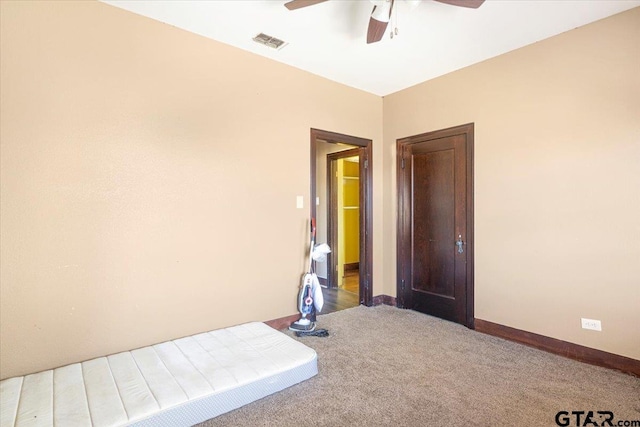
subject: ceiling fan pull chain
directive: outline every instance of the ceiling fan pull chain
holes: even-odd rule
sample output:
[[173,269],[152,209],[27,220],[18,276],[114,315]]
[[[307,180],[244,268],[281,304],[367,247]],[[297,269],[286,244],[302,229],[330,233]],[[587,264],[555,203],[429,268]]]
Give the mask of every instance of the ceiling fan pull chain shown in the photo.
[[397,8],[391,10],[390,14],[389,25],[390,33],[389,31],[390,37],[390,39],[393,39],[394,35],[393,26],[394,28],[397,18]]
[[394,28],[391,33],[391,37],[393,40],[394,35],[398,36],[398,23],[399,19],[398,16],[398,12],[397,8],[393,11],[394,17]]

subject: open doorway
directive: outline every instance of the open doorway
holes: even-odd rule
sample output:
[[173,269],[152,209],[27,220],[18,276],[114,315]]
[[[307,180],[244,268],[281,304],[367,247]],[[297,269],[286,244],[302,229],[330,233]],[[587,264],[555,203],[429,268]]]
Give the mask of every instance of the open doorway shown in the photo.
[[317,232],[317,243],[327,242],[332,250],[325,263],[316,263],[315,268],[321,283],[325,288],[325,306],[323,314],[363,304],[368,306],[372,305],[371,256],[372,243],[371,190],[372,172],[371,163],[371,140],[319,130],[311,129],[311,198],[311,216],[316,218]]
[[327,223],[328,227],[327,242],[332,249],[327,270],[327,287],[341,289],[359,295],[359,283],[360,197],[360,163],[363,149],[359,148],[353,149],[347,149],[327,155]]

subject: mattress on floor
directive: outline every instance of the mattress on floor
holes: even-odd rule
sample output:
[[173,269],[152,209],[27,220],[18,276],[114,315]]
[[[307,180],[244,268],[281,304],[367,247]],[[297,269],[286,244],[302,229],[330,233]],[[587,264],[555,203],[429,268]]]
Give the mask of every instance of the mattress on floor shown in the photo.
[[286,335],[262,323],[254,322],[184,338],[21,377],[10,378],[0,382],[0,427],[47,426],[71,427],[78,426],[190,426],[234,409],[317,375],[317,356],[314,350]]

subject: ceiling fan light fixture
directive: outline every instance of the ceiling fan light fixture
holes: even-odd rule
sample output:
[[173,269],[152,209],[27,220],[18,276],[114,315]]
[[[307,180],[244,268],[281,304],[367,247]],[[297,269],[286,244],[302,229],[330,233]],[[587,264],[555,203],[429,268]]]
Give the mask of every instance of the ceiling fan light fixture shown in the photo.
[[371,18],[376,20],[376,21],[385,23],[390,21],[390,12],[392,4],[391,2],[384,1],[382,6],[376,6],[372,12]]

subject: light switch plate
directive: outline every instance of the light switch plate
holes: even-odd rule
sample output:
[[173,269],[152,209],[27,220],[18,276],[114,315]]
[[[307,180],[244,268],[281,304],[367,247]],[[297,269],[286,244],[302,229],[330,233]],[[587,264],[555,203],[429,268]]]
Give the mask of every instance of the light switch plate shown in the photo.
[[297,196],[296,199],[296,206],[298,209],[302,209],[303,207],[303,196]]

